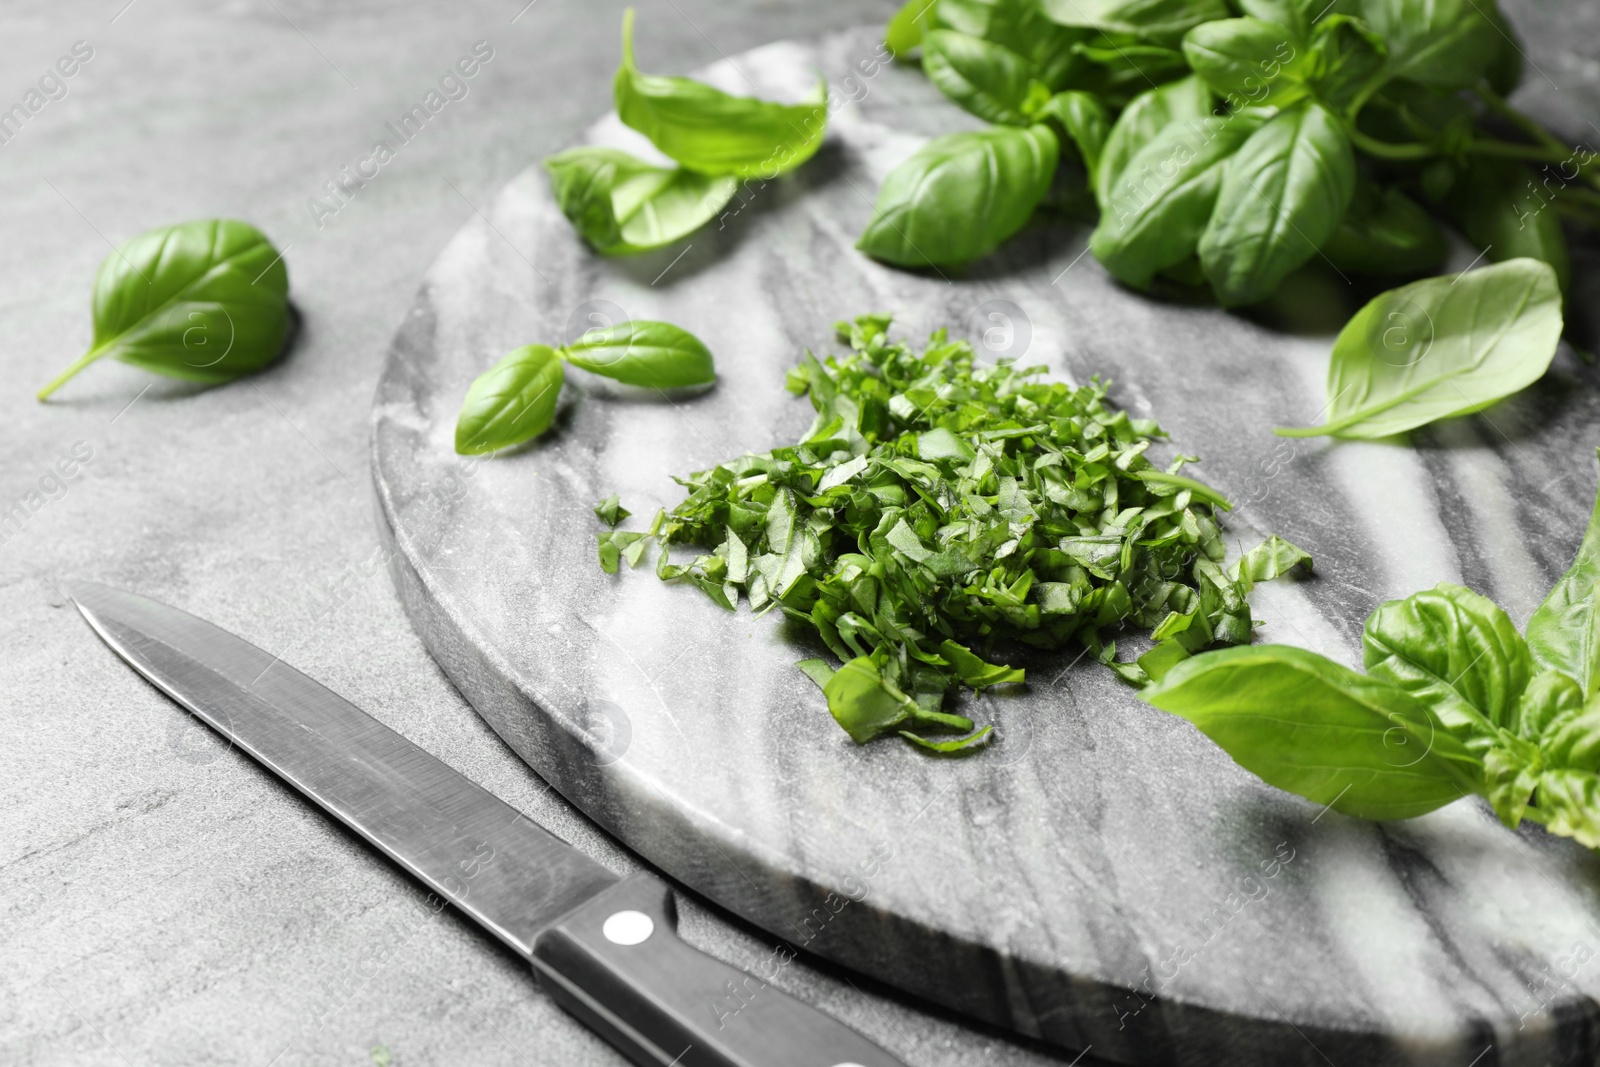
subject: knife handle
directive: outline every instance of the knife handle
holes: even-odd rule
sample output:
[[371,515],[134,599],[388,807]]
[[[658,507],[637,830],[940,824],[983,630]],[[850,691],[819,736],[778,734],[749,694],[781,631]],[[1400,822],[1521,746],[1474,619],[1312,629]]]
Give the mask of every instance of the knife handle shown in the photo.
[[[541,984],[561,1006],[582,1020],[641,1067],[904,1067],[903,1063],[851,1029],[762,980],[694,949],[678,937],[676,907],[672,891],[655,876],[640,872],[604,890],[542,931],[533,944],[533,963]],[[773,958],[785,965],[794,958],[792,948]]]

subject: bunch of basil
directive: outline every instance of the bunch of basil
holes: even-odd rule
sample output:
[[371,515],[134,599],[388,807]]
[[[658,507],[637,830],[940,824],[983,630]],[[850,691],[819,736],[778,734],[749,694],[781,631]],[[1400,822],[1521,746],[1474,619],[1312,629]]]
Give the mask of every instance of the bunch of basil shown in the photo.
[[[1515,194],[1532,179],[1524,161],[1562,164],[1564,177],[1583,182],[1556,206],[1593,220],[1600,195],[1586,159],[1503,102],[1521,74],[1521,51],[1491,0],[1240,0],[1235,11],[1224,0],[912,0],[890,24],[886,43],[900,58],[919,45],[928,78],[956,104],[997,125],[986,131],[937,137],[887,178],[859,247],[876,258],[904,266],[956,265],[986,254],[1023,224],[1048,193],[1064,145],[1080,165],[1101,212],[1090,248],[1115,277],[1141,289],[1161,275],[1209,285],[1223,305],[1246,305],[1268,297],[1286,276],[1319,254],[1344,274],[1408,275],[1435,269],[1447,250],[1435,213],[1452,220],[1495,261],[1529,256],[1550,264],[1565,286],[1569,260],[1556,211],[1528,210]],[[1489,115],[1520,128],[1528,141],[1499,140],[1483,129]]]
[[659,167],[618,149],[584,145],[544,160],[559,207],[589,244],[604,255],[630,255],[665,246],[689,234],[718,215],[736,194],[740,182],[767,181],[806,162],[821,146],[828,114],[825,83],[818,83],[815,99],[794,106],[730,95],[692,79],[641,74],[636,67],[632,47],[633,10],[624,14],[622,62],[614,82],[614,100],[622,122],[643,134],[678,167]]

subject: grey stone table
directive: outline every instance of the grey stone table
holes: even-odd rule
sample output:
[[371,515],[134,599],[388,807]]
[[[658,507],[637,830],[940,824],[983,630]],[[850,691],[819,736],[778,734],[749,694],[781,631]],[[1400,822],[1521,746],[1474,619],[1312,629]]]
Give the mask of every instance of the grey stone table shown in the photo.
[[[79,39],[94,55],[0,150],[0,204],[5,218],[0,297],[0,503],[40,493],[37,510],[0,547],[0,1061],[9,1064],[364,1064],[381,1047],[399,1064],[615,1065],[622,1061],[539,994],[518,962],[462,919],[428,916],[412,883],[246,761],[223,751],[94,642],[52,583],[70,574],[128,585],[195,610],[283,655],[619,870],[637,861],[542,785],[459,698],[412,633],[386,577],[366,478],[369,404],[385,351],[428,265],[449,237],[525,164],[567,142],[607,106],[620,4],[512,0],[394,7],[241,0],[224,4],[107,0],[6,7],[0,102],[9,108]],[[284,248],[305,329],[291,358],[254,379],[200,393],[117,366],[97,367],[42,407],[30,394],[88,343],[88,284],[108,245],[162,222],[223,213],[255,220]],[[845,974],[803,965],[785,970],[784,985],[869,1033],[916,1066],[1071,1062],[954,1021]],[[886,15],[893,4],[730,5],[672,0],[642,5],[640,48],[657,69],[686,70],[775,38],[802,36]],[[1527,87],[1528,103],[1579,137],[1597,109],[1600,62],[1591,12],[1524,1],[1511,5],[1541,71]],[[489,66],[369,183],[333,212],[324,184],[369,155],[373,142],[479,39],[496,49]],[[768,951],[763,937],[690,899],[684,930],[704,948],[749,967]],[[76,446],[93,457],[59,486],[48,474]]]

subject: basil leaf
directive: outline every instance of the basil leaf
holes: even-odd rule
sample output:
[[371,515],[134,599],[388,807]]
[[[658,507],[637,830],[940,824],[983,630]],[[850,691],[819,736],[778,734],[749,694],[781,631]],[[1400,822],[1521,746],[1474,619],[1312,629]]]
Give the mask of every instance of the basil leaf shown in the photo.
[[1049,127],[1038,125],[1027,128],[1001,127],[934,138],[888,175],[880,189],[872,218],[855,247],[876,259],[906,267],[957,265],[986,255],[1025,224],[1051,184],[1058,157],[1058,142]]
[[1321,17],[1312,31],[1312,52],[1315,68],[1312,81],[1317,98],[1327,105],[1341,108],[1363,98],[1387,75],[1388,51],[1382,39],[1359,19],[1344,14]]
[[944,741],[934,741],[905,730],[899,731],[900,736],[920,747],[931,752],[942,754],[959,753],[987,740],[992,735],[993,725],[987,725],[967,737]]
[[614,527],[633,513],[621,506],[618,494],[612,494],[596,505],[593,510],[595,515],[609,526]]
[[1268,22],[1276,22],[1292,29],[1303,38],[1308,35],[1314,24],[1333,17],[1340,17],[1334,13],[1355,14],[1359,0],[1251,0],[1237,0],[1237,5],[1243,14]]
[[1025,58],[1033,66],[1033,75],[1052,90],[1061,87],[1081,63],[1074,48],[1089,36],[1089,31],[1065,28],[1046,18],[1033,0],[940,0],[935,9],[937,25],[1000,45]]
[[1284,106],[1304,97],[1309,92],[1308,81],[1314,65],[1313,55],[1294,30],[1282,24],[1246,17],[1205,22],[1189,31],[1183,39],[1182,51],[1190,66],[1234,109],[1246,106]]
[[732,198],[738,185],[736,178],[707,176],[684,168],[657,167],[617,149],[588,146],[565,151],[544,160],[558,206],[587,242],[604,255],[630,255],[671,244],[709,222]]
[[932,12],[939,0],[907,0],[886,24],[884,41],[886,48],[895,59],[904,59],[922,44],[928,25],[932,20]]
[[1026,125],[1030,122],[1023,111],[1032,78],[1032,65],[1022,56],[1001,45],[949,30],[935,30],[925,36],[923,51],[923,68],[930,81],[958,106],[987,121],[1012,125]]
[[1333,435],[1369,439],[1400,433],[1439,419],[1478,411],[1528,386],[1545,372],[1554,356],[1562,329],[1561,298],[1555,274],[1547,264],[1520,258],[1459,275],[1427,279],[1384,293],[1365,306],[1342,330],[1333,350],[1328,379],[1329,421],[1320,427],[1277,430],[1283,436]]
[[1313,562],[1311,555],[1290,542],[1274,534],[1239,558],[1228,571],[1228,576],[1247,593],[1258,583],[1275,579],[1302,565],[1310,572]]
[[561,349],[560,354],[574,365],[629,385],[666,389],[708,384],[716,379],[712,355],[703,343],[691,333],[671,323],[637,320],[587,331],[574,343]]
[[1094,188],[1100,160],[1111,126],[1110,119],[1103,105],[1090,93],[1078,91],[1064,91],[1053,95],[1044,105],[1038,117],[1054,119],[1075,147],[1087,173],[1090,186]]
[[1389,51],[1388,76],[1405,78],[1427,85],[1454,89],[1473,85],[1497,59],[1504,40],[1475,0],[1362,0],[1360,15],[1386,43]]
[[1052,20],[1064,26],[1090,28],[1110,33],[1128,33],[1159,43],[1174,43],[1193,27],[1208,21],[1227,18],[1230,13],[1224,0],[1041,0],[1042,11]]
[[1447,205],[1469,240],[1494,263],[1525,257],[1548,263],[1555,272],[1563,294],[1569,292],[1571,276],[1570,256],[1559,213],[1547,203],[1533,172],[1527,166],[1510,160],[1474,158],[1458,180]]
[[563,361],[552,348],[542,345],[528,345],[511,351],[472,383],[463,402],[456,424],[455,449],[460,454],[483,454],[523,443],[545,432],[553,420],[564,377]]
[[1094,185],[1102,211],[1106,207],[1111,189],[1133,156],[1165,128],[1193,119],[1201,119],[1210,114],[1212,103],[1210,90],[1198,75],[1191,75],[1160,87],[1148,90],[1133,98],[1117,118],[1106,138],[1096,171]]
[[1388,680],[1365,677],[1314,653],[1287,646],[1265,645],[1223,649],[1181,661],[1139,696],[1149,704],[1187,718],[1245,768],[1270,784],[1358,818],[1401,819],[1424,814],[1479,789],[1478,761],[1433,717],[1425,705]]
[[669,157],[702,174],[771,178],[797,167],[814,155],[822,141],[827,120],[826,85],[819,80],[816,101],[795,105],[785,105],[748,97],[736,97],[692,79],[641,74],[636,68],[632,44],[633,10],[628,8],[623,20],[623,60],[614,82],[615,105],[622,122],[645,135]]
[[[1600,849],[1600,775],[1591,769],[1559,768],[1545,771],[1538,779],[1537,805],[1546,830],[1557,835],[1570,837],[1590,849]],[[1594,727],[1600,730],[1600,722]]]
[[1307,102],[1275,116],[1248,139],[1226,166],[1214,210],[1198,245],[1200,261],[1219,301],[1226,306],[1254,303],[1270,295],[1287,275],[1305,263],[1335,230],[1352,197],[1355,181],[1354,153],[1340,120],[1317,103]]
[[647,535],[641,532],[612,530],[598,533],[598,552],[600,565],[604,573],[615,574],[619,569],[619,563],[625,556],[631,566],[637,566]]
[[1496,56],[1484,75],[1494,92],[1503,97],[1509,96],[1521,83],[1524,75],[1525,51],[1516,30],[1499,10],[1491,6],[1486,15],[1500,33],[1500,41]]
[[1600,499],[1597,499],[1587,530],[1573,563],[1530,618],[1527,625],[1527,640],[1535,661],[1544,669],[1563,671],[1577,681],[1585,697],[1590,697],[1600,690],[1600,579]]
[[989,663],[976,655],[963,645],[951,640],[945,640],[940,646],[941,655],[954,667],[957,675],[964,684],[978,690],[1000,684],[1022,683],[1026,680],[1024,670]]
[[1089,245],[1097,258],[1118,280],[1140,289],[1148,286],[1157,272],[1179,265],[1196,251],[1222,186],[1223,163],[1256,131],[1260,121],[1252,115],[1241,114],[1228,118],[1194,119],[1167,126],[1132,157],[1113,185]]
[[882,677],[877,665],[868,657],[858,657],[845,662],[825,683],[824,690],[830,713],[858,745],[862,744],[914,717],[917,707],[912,700]]
[[1471,750],[1481,752],[1494,741],[1498,729],[1514,726],[1519,701],[1533,674],[1533,661],[1526,642],[1506,613],[1491,600],[1455,584],[1441,583],[1433,589],[1381,604],[1367,619],[1363,633],[1363,660],[1369,674],[1390,680],[1430,706],[1435,716]]
[[1538,774],[1532,809],[1528,810],[1552,833],[1572,837],[1589,848],[1600,848],[1600,701],[1593,696],[1580,706],[1574,707],[1578,696],[1575,685],[1563,690],[1558,683],[1550,686],[1545,723],[1537,742]]
[[220,384],[262,368],[280,356],[289,332],[288,276],[281,255],[256,227],[237,220],[219,219],[188,222],[145,232],[124,243],[102,261],[96,279],[92,305],[94,330],[92,347],[37,393],[41,401],[88,365],[107,356],[162,375],[207,384]]
[[1319,250],[1338,271],[1357,274],[1400,275],[1426,273],[1442,264],[1448,252],[1447,239],[1433,217],[1402,192],[1392,187],[1381,188],[1369,180],[1358,179],[1351,205],[1337,228]]

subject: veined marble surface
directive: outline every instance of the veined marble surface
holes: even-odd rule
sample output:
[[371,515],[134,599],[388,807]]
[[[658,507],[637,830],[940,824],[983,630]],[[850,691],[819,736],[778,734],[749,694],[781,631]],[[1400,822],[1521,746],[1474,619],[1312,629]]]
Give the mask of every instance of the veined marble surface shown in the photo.
[[[1329,335],[1288,333],[1202,304],[1157,301],[1118,289],[1085,252],[1085,225],[1040,224],[962,275],[890,271],[852,251],[881,177],[929,134],[971,124],[914,71],[883,65],[872,29],[808,44],[778,43],[734,58],[704,74],[730,91],[797,97],[822,70],[840,106],[820,155],[791,177],[745,190],[728,215],[677,247],[626,261],[591,255],[557,211],[536,165],[513,181],[442,252],[395,341],[374,407],[373,467],[394,575],[414,625],[460,691],[527,761],[588,814],[664,871],[792,944],[968,1014],[1070,1048],[1129,1063],[1529,1065],[1593,1063],[1600,1038],[1600,859],[1533,826],[1512,834],[1475,800],[1408,822],[1372,825],[1322,810],[1257,782],[1185,722],[1142,705],[1107,670],[1063,656],[1032,662],[1028,691],[978,700],[973,716],[998,723],[996,743],[968,760],[934,760],[892,740],[857,748],[829,719],[822,696],[792,665],[813,650],[778,618],[725,613],[694,589],[661,584],[647,568],[607,577],[596,566],[594,502],[615,491],[639,518],[682,497],[670,476],[795,439],[812,410],[781,387],[801,349],[834,350],[831,323],[865,311],[894,311],[907,337],[940,325],[990,344],[989,353],[1043,364],[1063,380],[1109,375],[1115,402],[1161,421],[1178,449],[1203,456],[1199,474],[1242,503],[1226,523],[1240,545],[1274,530],[1315,554],[1316,578],[1261,587],[1254,597],[1263,635],[1356,662],[1361,621],[1378,602],[1450,579],[1495,597],[1522,622],[1572,556],[1593,498],[1600,415],[1594,376],[1565,350],[1545,382],[1484,415],[1419,434],[1411,445],[1281,441],[1270,428],[1318,418]],[[470,380],[513,346],[581,333],[591,313],[672,320],[701,336],[716,353],[720,382],[700,397],[644,400],[572,371],[557,430],[521,453],[482,461],[453,454],[454,415]],[[639,148],[611,115],[588,140]]]

